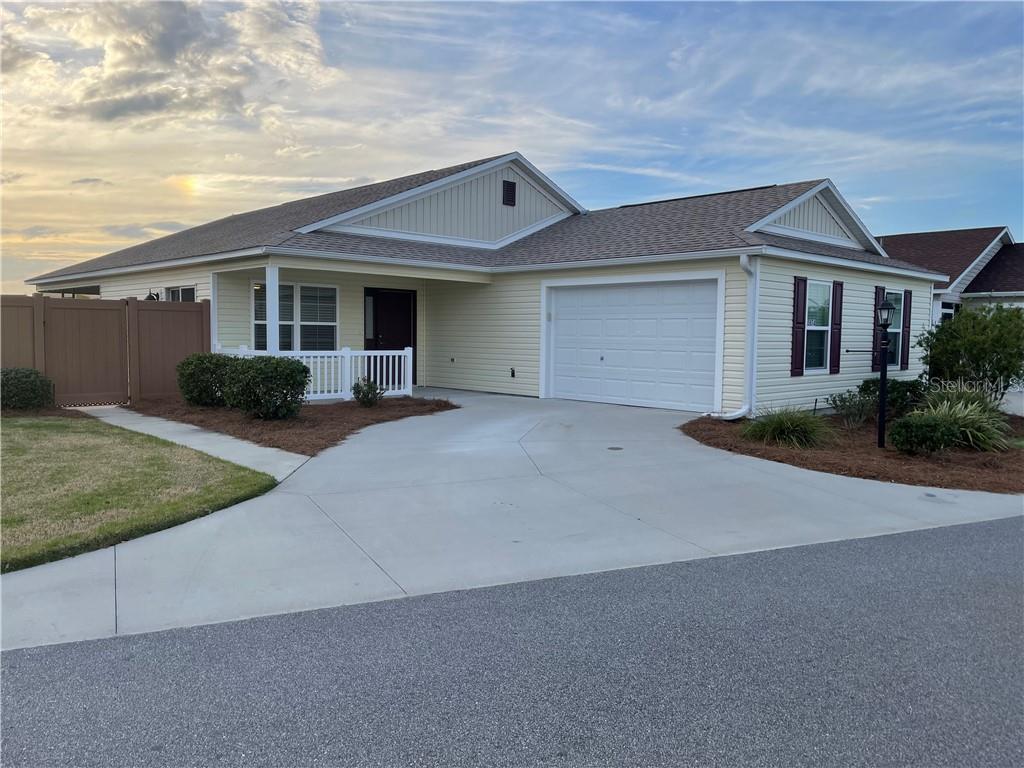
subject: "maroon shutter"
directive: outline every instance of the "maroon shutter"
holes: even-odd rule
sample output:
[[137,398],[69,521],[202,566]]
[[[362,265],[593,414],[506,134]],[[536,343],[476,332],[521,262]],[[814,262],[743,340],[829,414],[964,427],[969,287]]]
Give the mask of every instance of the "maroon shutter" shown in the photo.
[[909,367],[910,349],[910,341],[912,298],[912,291],[905,290],[903,296],[901,336],[900,370],[907,370]]
[[840,372],[842,318],[843,290],[843,283],[839,281],[833,281],[831,304],[831,326],[829,356],[829,374],[836,374]]
[[792,330],[791,361],[791,376],[802,376],[804,372],[807,286],[807,277],[794,276],[794,285],[793,315]]
[[878,373],[881,369],[880,346],[880,329],[877,323],[877,311],[880,306],[885,300],[885,286],[875,286],[875,293],[873,315],[871,324],[872,328],[872,359],[871,370]]

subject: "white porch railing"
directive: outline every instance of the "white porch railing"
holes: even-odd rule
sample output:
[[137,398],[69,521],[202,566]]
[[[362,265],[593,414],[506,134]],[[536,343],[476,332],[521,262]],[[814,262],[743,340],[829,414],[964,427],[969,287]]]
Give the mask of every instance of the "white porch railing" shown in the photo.
[[[386,396],[412,395],[413,350],[410,346],[402,350],[389,351],[353,350],[347,347],[337,351],[320,351],[278,352],[277,356],[297,359],[309,368],[311,376],[306,395],[308,400],[352,399],[352,384],[363,378],[368,378],[384,388]],[[268,352],[239,348],[218,350],[223,353],[243,357],[268,356]]]

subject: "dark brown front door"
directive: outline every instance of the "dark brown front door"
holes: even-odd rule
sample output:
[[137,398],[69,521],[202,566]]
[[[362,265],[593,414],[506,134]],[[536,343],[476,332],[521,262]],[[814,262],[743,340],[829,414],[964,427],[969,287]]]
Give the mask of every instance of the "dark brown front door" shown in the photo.
[[365,288],[364,342],[366,350],[401,350],[407,347],[413,347],[413,382],[416,383],[415,371],[416,367],[416,291],[409,290]]

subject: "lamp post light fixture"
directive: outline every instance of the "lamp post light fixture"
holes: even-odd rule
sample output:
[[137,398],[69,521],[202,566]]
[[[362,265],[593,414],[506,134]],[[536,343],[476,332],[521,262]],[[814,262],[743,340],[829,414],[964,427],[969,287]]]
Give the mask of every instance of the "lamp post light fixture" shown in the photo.
[[877,423],[877,444],[879,448],[885,448],[887,393],[887,377],[889,341],[888,330],[891,325],[895,310],[895,305],[886,298],[876,309],[876,318],[880,333],[879,344],[880,365],[879,390],[879,399]]

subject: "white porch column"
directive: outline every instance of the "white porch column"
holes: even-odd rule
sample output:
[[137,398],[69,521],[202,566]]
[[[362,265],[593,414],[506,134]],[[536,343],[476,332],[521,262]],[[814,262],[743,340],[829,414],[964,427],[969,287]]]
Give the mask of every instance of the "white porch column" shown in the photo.
[[210,348],[212,352],[218,352],[220,349],[218,334],[218,272],[211,272],[210,277]]
[[279,350],[279,269],[276,265],[266,265],[265,270],[267,328],[267,352],[271,355],[277,355]]

